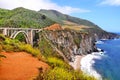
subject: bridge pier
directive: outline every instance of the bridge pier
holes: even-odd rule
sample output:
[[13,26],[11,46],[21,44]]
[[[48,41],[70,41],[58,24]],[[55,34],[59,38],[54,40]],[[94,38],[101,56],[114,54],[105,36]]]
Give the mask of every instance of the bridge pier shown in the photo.
[[29,39],[31,45],[33,46],[33,30],[32,29],[28,31],[28,35]]
[[7,28],[4,28],[3,31],[3,35],[5,35],[6,37],[7,33]]

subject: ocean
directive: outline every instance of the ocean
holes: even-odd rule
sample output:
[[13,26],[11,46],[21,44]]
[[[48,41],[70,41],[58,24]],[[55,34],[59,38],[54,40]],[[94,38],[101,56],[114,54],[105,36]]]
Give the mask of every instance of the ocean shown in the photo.
[[104,50],[104,53],[100,54],[102,53],[95,53],[89,54],[86,56],[82,58],[81,63],[81,67],[82,71],[84,71],[86,73],[96,77],[99,80],[120,80],[120,39],[115,39],[113,40],[102,40],[97,43],[97,47]]

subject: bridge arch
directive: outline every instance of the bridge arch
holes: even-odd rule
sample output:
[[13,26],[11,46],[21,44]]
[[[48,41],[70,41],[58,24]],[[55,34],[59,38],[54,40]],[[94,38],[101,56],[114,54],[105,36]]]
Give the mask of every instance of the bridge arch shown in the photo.
[[9,37],[15,39],[18,34],[23,33],[23,34],[25,38],[27,43],[29,44],[30,42],[28,35],[28,33],[24,31],[16,31]]

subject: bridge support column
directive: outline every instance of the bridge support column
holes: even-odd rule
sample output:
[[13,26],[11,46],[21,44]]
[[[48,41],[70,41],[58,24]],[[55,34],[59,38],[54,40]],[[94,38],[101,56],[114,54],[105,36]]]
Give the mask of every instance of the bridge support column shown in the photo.
[[30,41],[30,43],[33,47],[33,30],[29,30],[28,32],[28,36]]
[[7,33],[7,28],[4,28],[3,31],[3,35],[5,35],[6,37]]

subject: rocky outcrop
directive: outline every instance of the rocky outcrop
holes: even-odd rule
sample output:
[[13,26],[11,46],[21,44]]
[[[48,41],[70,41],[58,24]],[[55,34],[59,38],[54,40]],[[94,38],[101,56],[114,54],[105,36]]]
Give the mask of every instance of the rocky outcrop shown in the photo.
[[54,31],[46,31],[46,34],[45,34],[47,38],[51,41],[51,43],[55,46],[61,51],[62,51],[65,56],[69,61],[73,61],[75,55],[84,55],[90,53],[96,49],[95,44],[94,45],[95,39],[93,37],[86,33],[77,32],[73,30],[58,30]]
[[83,32],[67,29],[63,30],[54,30],[50,31],[49,29],[49,31],[47,30],[44,35],[46,35],[47,39],[59,50],[62,52],[69,61],[74,61],[74,56],[77,55],[84,55],[89,54],[94,51],[97,51],[96,44],[95,46],[95,41],[99,39],[111,39],[117,37],[115,38],[119,37],[118,35],[111,33],[106,33],[108,32],[98,30],[98,31],[91,29],[86,30],[86,32]]

